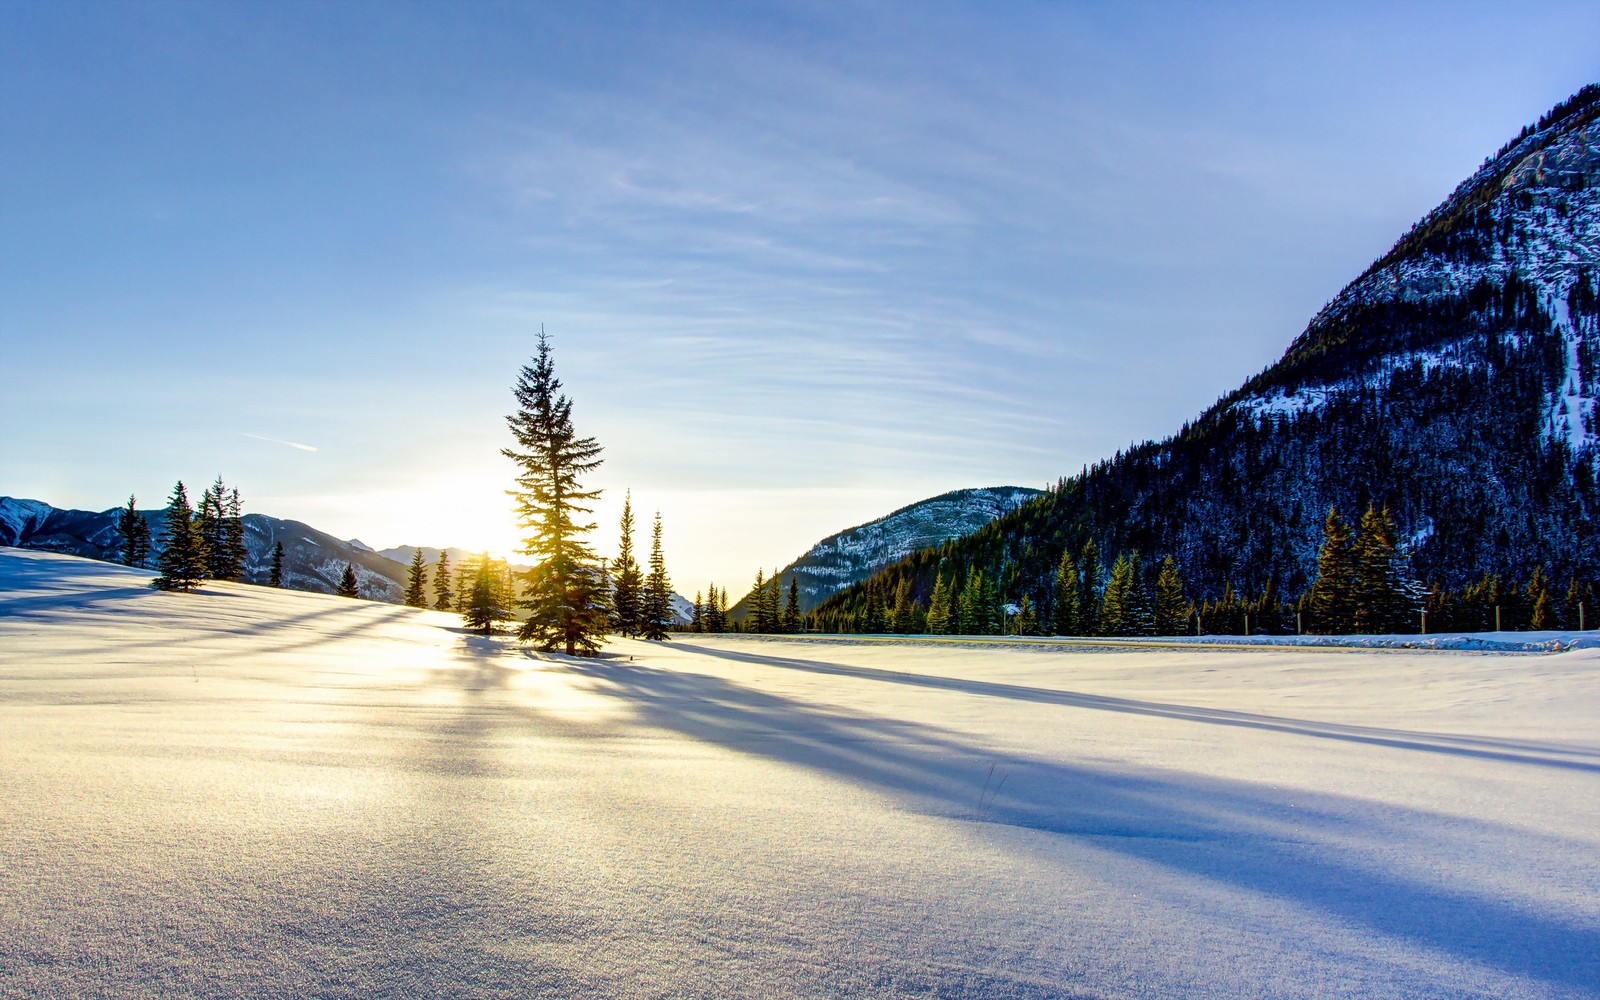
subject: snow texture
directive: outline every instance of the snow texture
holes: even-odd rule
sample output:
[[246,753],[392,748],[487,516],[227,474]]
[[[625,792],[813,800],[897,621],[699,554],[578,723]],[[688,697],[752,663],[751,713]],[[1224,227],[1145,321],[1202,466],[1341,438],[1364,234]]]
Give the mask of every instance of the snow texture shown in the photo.
[[[236,584],[209,584],[193,595],[151,591],[150,573],[43,552],[0,548],[0,995],[62,997],[266,996],[683,997],[1595,997],[1600,977],[1600,648],[1548,653],[1330,648],[1222,643],[1111,646],[681,636],[668,645],[618,641],[597,661],[548,656],[463,632],[455,615]],[[1586,636],[1505,636],[1482,641],[1572,645]]]

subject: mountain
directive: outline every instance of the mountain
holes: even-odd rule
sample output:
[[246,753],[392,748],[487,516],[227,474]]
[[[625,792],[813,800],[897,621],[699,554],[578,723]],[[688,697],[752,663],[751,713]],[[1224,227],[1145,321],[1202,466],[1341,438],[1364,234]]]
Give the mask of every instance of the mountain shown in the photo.
[[977,568],[1001,576],[1004,596],[1049,604],[1051,576],[1064,551],[1076,552],[1092,537],[1107,564],[1120,552],[1138,550],[1146,566],[1170,554],[1196,598],[1216,598],[1230,586],[1243,593],[1303,594],[1313,578],[1323,523],[1331,506],[1353,521],[1370,504],[1389,507],[1419,579],[1457,588],[1491,573],[1515,583],[1540,567],[1563,585],[1571,575],[1592,582],[1600,572],[1597,398],[1600,388],[1600,85],[1590,85],[1522,131],[1318,312],[1281,358],[1168,439],[1139,445],[1085,471],[957,543],[922,550],[826,603],[819,612],[837,623],[866,607],[868,589],[889,595],[903,578],[926,603],[938,571],[960,577]]
[[[957,490],[903,507],[885,516],[826,537],[778,573],[786,593],[790,577],[798,578],[801,611],[806,614],[829,596],[917,550],[966,535],[1043,492],[1027,487],[1008,486]],[[742,617],[748,594],[729,610],[734,619]]]
[[[356,539],[341,540],[303,524],[259,514],[245,514],[243,518],[247,555],[244,580],[251,583],[268,584],[274,547],[280,540],[284,546],[284,587],[291,589],[334,594],[346,563],[354,566],[363,596],[391,603],[403,603],[414,547],[406,546],[376,551]],[[122,540],[117,525],[121,508],[96,512],[56,508],[41,501],[0,496],[0,545],[43,550],[118,562]],[[165,510],[140,511],[151,529],[155,552],[160,550]],[[684,625],[690,621],[691,602],[674,593],[673,609]],[[452,566],[461,567],[480,554],[453,547],[448,549]],[[440,549],[423,546],[424,560],[430,567],[437,562]],[[512,564],[518,572],[529,567]],[[431,583],[427,595],[432,602]]]
[[[409,567],[385,557],[353,540],[341,540],[302,523],[256,514],[243,515],[246,549],[245,582],[264,584],[269,581],[273,550],[280,540],[284,546],[284,586],[291,589],[334,594],[346,563],[354,567],[364,596],[393,603],[402,603]],[[0,496],[0,545],[37,549],[112,561],[119,559],[121,536],[117,529],[120,507],[98,512],[57,508],[39,501]],[[151,529],[154,544],[151,563],[161,547],[165,510],[140,511]]]

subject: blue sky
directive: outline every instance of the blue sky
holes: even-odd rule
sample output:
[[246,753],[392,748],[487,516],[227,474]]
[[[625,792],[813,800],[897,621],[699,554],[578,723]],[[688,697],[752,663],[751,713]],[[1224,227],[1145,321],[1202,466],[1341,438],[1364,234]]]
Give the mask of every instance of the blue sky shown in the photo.
[[579,428],[606,446],[598,548],[610,553],[623,488],[647,514],[660,508],[677,589],[744,584],[832,532],[949,488],[1046,483],[1146,437],[1162,437],[1277,356],[1314,312],[1519,128],[1600,74],[1600,4],[956,4],[28,3],[0,2],[0,492],[68,506],[160,505],[177,477],[197,487],[219,474],[242,489],[248,507],[370,542],[511,548],[503,415],[540,323],[550,334]]

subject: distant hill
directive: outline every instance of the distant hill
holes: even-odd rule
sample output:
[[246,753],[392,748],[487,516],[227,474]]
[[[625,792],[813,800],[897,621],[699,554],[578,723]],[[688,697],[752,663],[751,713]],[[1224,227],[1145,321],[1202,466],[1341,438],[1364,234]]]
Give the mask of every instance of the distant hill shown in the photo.
[[[835,593],[919,549],[966,535],[1043,492],[1037,489],[1013,486],[956,490],[912,504],[870,522],[830,535],[778,572],[786,592],[791,576],[798,580],[801,611],[805,614]],[[743,615],[748,594],[729,610],[735,620]]]

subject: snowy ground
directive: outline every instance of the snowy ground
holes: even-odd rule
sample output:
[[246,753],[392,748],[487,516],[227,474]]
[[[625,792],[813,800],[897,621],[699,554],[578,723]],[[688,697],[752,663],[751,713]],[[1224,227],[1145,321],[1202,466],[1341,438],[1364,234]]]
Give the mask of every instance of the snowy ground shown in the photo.
[[617,641],[603,661],[564,661],[462,633],[452,615],[228,584],[187,596],[149,591],[147,574],[39,552],[0,551],[0,996],[1240,997],[1595,997],[1600,987],[1600,649],[1527,653],[1273,647],[1057,648],[686,637],[665,647]]

